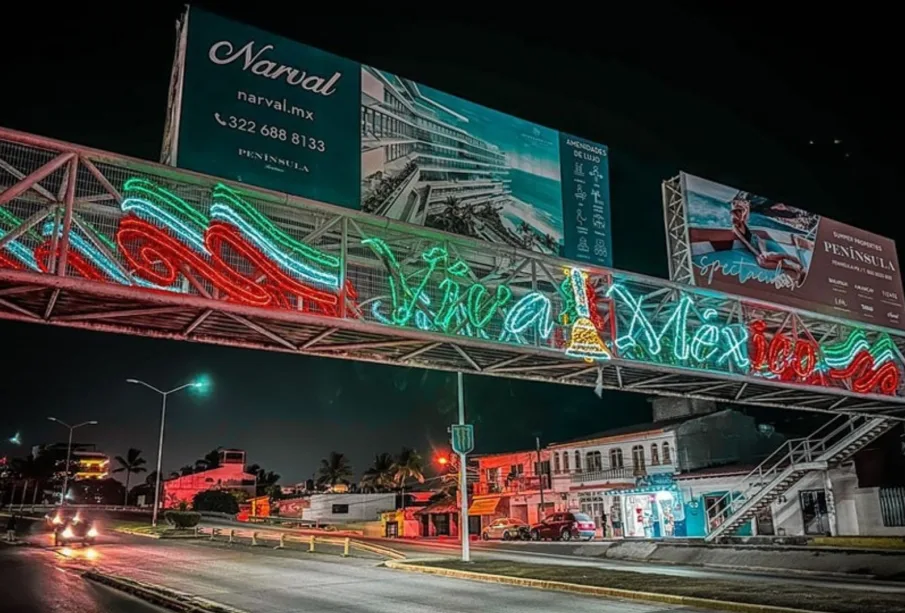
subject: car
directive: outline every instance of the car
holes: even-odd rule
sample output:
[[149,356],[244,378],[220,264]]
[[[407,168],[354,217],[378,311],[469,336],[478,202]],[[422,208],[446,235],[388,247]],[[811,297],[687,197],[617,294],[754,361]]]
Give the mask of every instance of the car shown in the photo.
[[532,525],[529,532],[531,540],[560,540],[567,541],[581,538],[585,540],[592,540],[596,533],[596,524],[587,514],[576,512],[566,512],[564,513],[555,513],[537,524]]
[[93,545],[99,535],[97,528],[94,523],[77,514],[68,518],[62,515],[57,515],[51,520],[53,527],[53,536],[54,546],[69,545],[69,544],[80,543],[84,546]]
[[524,538],[528,531],[529,527],[527,523],[521,520],[513,518],[500,518],[493,521],[481,531],[481,538],[484,540],[496,539],[507,540],[519,540]]

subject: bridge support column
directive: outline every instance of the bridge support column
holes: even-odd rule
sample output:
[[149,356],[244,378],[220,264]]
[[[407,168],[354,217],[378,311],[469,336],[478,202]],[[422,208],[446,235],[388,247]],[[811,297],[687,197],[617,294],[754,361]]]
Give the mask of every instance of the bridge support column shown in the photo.
[[837,516],[835,506],[835,498],[832,480],[830,477],[829,471],[824,471],[825,493],[827,509],[827,518],[830,532],[830,536],[836,536],[838,531],[837,522]]

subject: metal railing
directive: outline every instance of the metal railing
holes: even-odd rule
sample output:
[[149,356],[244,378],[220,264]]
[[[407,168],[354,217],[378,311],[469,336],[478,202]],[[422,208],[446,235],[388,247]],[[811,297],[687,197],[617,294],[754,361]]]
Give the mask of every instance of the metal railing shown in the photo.
[[[493,244],[135,159],[0,128],[0,278],[8,285],[0,303],[0,316],[11,319],[285,351],[310,353],[594,386],[601,372],[604,387],[775,406],[796,406],[782,398],[810,399],[797,407],[826,411],[866,410],[905,403],[900,391],[874,386],[859,394],[848,380],[829,378],[820,386],[778,380],[771,374],[751,369],[738,344],[723,349],[726,355],[705,365],[688,362],[684,351],[660,350],[662,335],[647,336],[636,330],[639,320],[659,331],[677,325],[674,313],[681,310],[688,329],[722,326],[727,334],[756,322],[765,324],[765,337],[793,326],[799,338],[815,344],[844,341],[857,332],[867,343],[892,342],[905,347],[902,332],[696,288],[646,276],[585,265],[507,245]],[[598,340],[583,334],[581,351],[568,353],[570,335],[588,322],[571,316],[570,269],[581,269],[595,291]],[[86,298],[104,299],[103,309],[86,309]],[[677,377],[691,378],[677,388]],[[892,358],[901,369],[901,355]]]
[[517,478],[500,482],[487,482],[485,481],[474,483],[472,490],[475,495],[501,494],[523,494],[529,492],[539,491],[543,486],[543,489],[550,489],[550,480],[547,475],[535,476],[521,476]]
[[347,557],[354,551],[371,553],[389,559],[404,559],[405,555],[390,548],[354,539],[350,537],[336,536],[304,535],[263,530],[208,527],[195,527],[194,534],[199,537],[206,537],[212,541],[224,541],[231,544],[248,542],[251,546],[270,546],[274,549],[284,549],[291,544],[299,544],[307,547],[306,551],[313,553],[318,551],[320,545],[322,551],[330,552],[325,547],[342,548],[342,556]]
[[585,483],[593,481],[605,481],[619,479],[633,480],[636,476],[642,476],[635,469],[628,467],[620,467],[618,468],[612,468],[579,472],[575,472],[571,474],[571,483]]
[[888,422],[880,418],[840,415],[827,421],[807,437],[787,440],[754,469],[739,481],[740,487],[736,490],[731,490],[706,507],[707,518],[713,530],[728,521],[750,501],[763,492],[767,492],[787,477],[790,472],[809,469],[809,465],[818,462],[825,466],[847,450],[845,445],[856,434],[875,427],[885,432],[882,426]]

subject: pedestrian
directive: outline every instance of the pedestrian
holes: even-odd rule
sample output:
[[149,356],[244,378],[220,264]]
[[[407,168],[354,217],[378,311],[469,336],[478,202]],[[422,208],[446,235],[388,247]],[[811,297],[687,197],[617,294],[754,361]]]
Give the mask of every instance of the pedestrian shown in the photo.
[[7,531],[6,538],[9,543],[15,542],[16,526],[17,518],[14,512],[10,516],[7,523]]

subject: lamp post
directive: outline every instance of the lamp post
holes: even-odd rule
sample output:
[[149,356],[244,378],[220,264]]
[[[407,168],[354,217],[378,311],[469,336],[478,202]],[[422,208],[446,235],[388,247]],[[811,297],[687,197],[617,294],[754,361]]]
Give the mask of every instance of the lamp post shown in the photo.
[[161,409],[160,429],[156,469],[154,505],[152,513],[152,526],[156,527],[158,517],[162,459],[165,424],[167,396],[188,388],[201,389],[207,387],[208,382],[204,380],[197,380],[166,391],[157,388],[143,381],[129,378],[126,383],[139,385],[143,386],[151,390],[160,395],[162,400]]
[[[68,480],[70,468],[71,456],[71,450],[74,431],[81,427],[89,425],[97,425],[98,422],[94,420],[83,422],[75,425],[71,425],[57,418],[50,416],[48,420],[55,422],[69,429],[69,435],[68,440],[66,461],[64,473],[64,478],[60,502],[60,507],[64,504],[68,486]],[[24,501],[24,493],[23,498]]]

